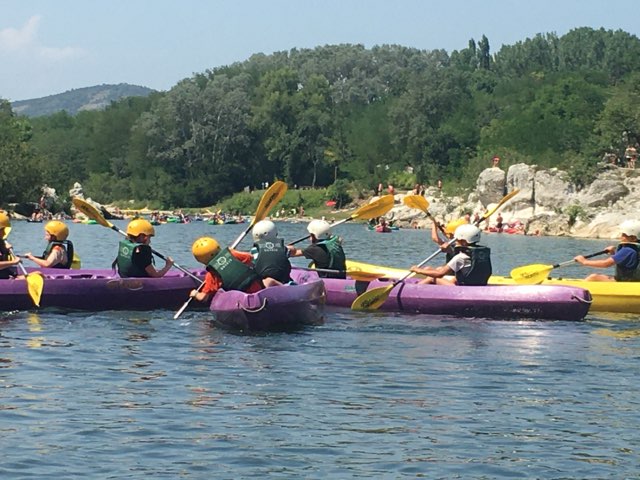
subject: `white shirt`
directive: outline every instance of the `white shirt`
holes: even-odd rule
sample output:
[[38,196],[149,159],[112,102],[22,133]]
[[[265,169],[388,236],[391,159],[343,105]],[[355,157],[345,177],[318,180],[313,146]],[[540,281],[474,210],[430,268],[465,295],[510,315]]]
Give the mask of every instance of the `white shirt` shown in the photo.
[[471,268],[471,260],[470,256],[463,252],[460,252],[454,256],[446,265],[455,273],[459,272],[465,268]]

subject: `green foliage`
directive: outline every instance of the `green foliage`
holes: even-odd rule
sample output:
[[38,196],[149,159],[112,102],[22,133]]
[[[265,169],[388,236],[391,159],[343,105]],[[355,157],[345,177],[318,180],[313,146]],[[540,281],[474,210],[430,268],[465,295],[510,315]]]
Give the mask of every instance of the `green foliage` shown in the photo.
[[566,207],[564,213],[569,216],[568,223],[570,227],[574,225],[578,219],[587,220],[587,215],[583,208],[577,205],[571,205]]
[[336,208],[343,208],[343,206],[353,201],[349,192],[349,184],[347,180],[342,179],[337,181],[327,189],[327,196],[332,200],[336,201]]
[[[146,201],[166,208],[214,205],[247,187],[258,188],[263,182],[284,179],[292,186],[317,188],[290,191],[284,201],[292,208],[321,208],[332,196],[344,203],[352,196],[372,191],[379,182],[410,190],[416,182],[432,185],[442,178],[445,190],[471,188],[494,154],[501,155],[501,169],[518,162],[568,169],[571,179],[579,186],[589,183],[604,152],[621,155],[628,144],[640,144],[640,39],[625,32],[578,28],[563,36],[542,34],[491,53],[489,37],[469,41],[468,48],[448,54],[444,50],[424,51],[390,44],[367,49],[361,45],[339,45],[255,55],[246,61],[200,73],[175,85],[169,92],[119,100],[102,111],[83,111],[74,116],[63,112],[29,120],[11,113],[7,101],[0,105],[0,167],[3,201],[33,200],[44,182],[64,193],[78,180],[99,202]],[[253,193],[226,201],[230,209],[252,214],[258,194]],[[404,173],[409,165],[415,174]]]

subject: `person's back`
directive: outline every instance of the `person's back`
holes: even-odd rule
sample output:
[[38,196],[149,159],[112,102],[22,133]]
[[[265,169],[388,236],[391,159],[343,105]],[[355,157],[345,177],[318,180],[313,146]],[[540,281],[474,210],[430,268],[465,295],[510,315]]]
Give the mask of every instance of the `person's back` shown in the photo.
[[288,245],[290,256],[303,256],[311,260],[317,269],[326,270],[332,270],[332,272],[318,272],[319,276],[323,278],[346,278],[346,256],[341,244],[339,237],[331,235],[331,227],[329,223],[323,220],[314,220],[308,224],[307,230],[310,234],[312,243],[303,250]]
[[150,245],[151,239],[155,234],[155,230],[149,221],[141,218],[134,218],[127,227],[127,237],[120,241],[118,248],[118,254],[114,263],[117,268],[119,275],[124,278],[135,277],[147,277],[158,278],[163,276],[169,271],[173,264],[173,260],[169,257],[166,258],[164,267],[158,271],[153,264],[153,251]]
[[269,220],[264,220],[257,223],[253,228],[252,234],[254,242],[254,267],[256,272],[263,280],[266,286],[273,286],[271,279],[283,284],[291,282],[290,274],[291,270],[291,265],[288,258],[287,251],[283,239],[277,237],[277,229],[274,223]]

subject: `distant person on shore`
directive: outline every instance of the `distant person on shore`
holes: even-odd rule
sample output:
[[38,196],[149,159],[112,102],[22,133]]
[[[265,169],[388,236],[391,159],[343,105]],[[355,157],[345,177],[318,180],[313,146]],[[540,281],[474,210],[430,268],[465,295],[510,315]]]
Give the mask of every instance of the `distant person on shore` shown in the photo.
[[128,236],[119,242],[118,254],[115,262],[119,275],[124,278],[135,277],[150,277],[155,278],[162,277],[170,270],[173,265],[173,258],[167,257],[163,269],[157,270],[154,265],[152,249],[150,245],[151,239],[155,234],[155,230],[149,221],[141,218],[135,218],[128,224],[126,232]]
[[620,237],[620,243],[616,246],[610,246],[605,249],[611,256],[605,259],[592,260],[588,259],[581,255],[575,257],[574,260],[584,266],[599,268],[606,268],[615,266],[615,271],[614,276],[602,274],[590,274],[584,280],[591,281],[607,281],[630,282],[636,282],[640,281],[640,261],[638,239],[640,236],[640,221],[632,220],[627,220],[620,225],[621,236]]
[[319,276],[325,278],[346,278],[346,255],[341,245],[341,241],[339,237],[332,235],[330,223],[322,220],[313,220],[308,225],[307,230],[310,234],[311,244],[304,249],[299,249],[292,245],[288,245],[289,255],[291,257],[303,256],[313,261],[315,268],[333,270],[336,272],[319,272]]
[[8,279],[18,277],[16,266],[19,262],[19,259],[11,254],[11,250],[12,246],[6,240],[11,229],[10,217],[4,212],[0,212],[0,279]]
[[455,255],[446,264],[436,268],[412,266],[410,270],[415,273],[421,274],[427,277],[419,283],[423,284],[455,285],[482,286],[487,285],[492,272],[492,267],[489,248],[478,244],[481,238],[481,231],[476,225],[464,224],[456,228],[454,235],[456,240]]
[[68,227],[63,222],[56,220],[52,220],[47,223],[44,228],[45,232],[45,239],[47,242],[47,246],[42,255],[38,257],[29,252],[23,256],[35,263],[40,267],[45,268],[53,268],[68,269],[72,268],[74,253],[73,243],[68,239],[69,231]]
[[291,265],[288,256],[288,250],[285,245],[283,239],[278,237],[278,232],[275,224],[269,220],[263,220],[256,223],[252,230],[252,234],[254,242],[251,252],[254,260],[254,266],[256,273],[260,276],[265,287],[277,286],[291,282],[290,274],[291,270]]
[[627,163],[627,168],[634,169],[637,158],[637,151],[635,147],[631,145],[630,145],[626,148],[625,152],[625,156]]
[[492,159],[492,168],[499,168],[500,158],[500,157],[496,155]]
[[499,233],[503,232],[504,225],[502,216],[499,212],[496,218],[496,229]]
[[241,291],[247,293],[254,293],[264,288],[261,278],[255,270],[253,261],[253,257],[251,253],[238,251],[230,248],[221,249],[220,244],[212,237],[200,237],[192,244],[192,252],[196,260],[206,266],[206,272],[203,288],[199,291],[195,289],[191,291],[190,296],[201,302],[208,301],[220,289]]

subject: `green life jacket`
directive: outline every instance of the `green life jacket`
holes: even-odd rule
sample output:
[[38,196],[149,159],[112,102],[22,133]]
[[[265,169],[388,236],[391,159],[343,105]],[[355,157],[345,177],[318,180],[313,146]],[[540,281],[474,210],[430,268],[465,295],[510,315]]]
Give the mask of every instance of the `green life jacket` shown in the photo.
[[456,282],[458,285],[477,286],[487,286],[488,280],[492,273],[492,267],[490,255],[490,248],[479,245],[470,245],[465,247],[455,247],[455,253],[463,252],[470,256],[471,262],[470,268],[462,269],[456,273]]
[[287,250],[282,239],[277,239],[274,241],[261,240],[253,245],[257,250],[257,256],[255,262],[254,268],[257,274],[262,278],[270,277],[283,283],[287,283],[292,280],[290,279],[291,266],[287,254]]
[[222,281],[222,288],[225,290],[234,290],[245,291],[250,285],[256,281],[260,281],[260,277],[256,272],[254,268],[245,264],[233,256],[228,247],[218,253],[206,266],[207,270],[212,271],[218,274]]
[[136,248],[147,246],[144,244],[138,243],[131,241],[128,237],[119,242],[118,254],[115,262],[120,277],[124,278],[133,277],[149,277],[148,273],[143,269],[133,263],[133,256]]
[[323,269],[337,270],[345,273],[335,274],[329,274],[319,275],[328,278],[346,278],[346,255],[341,245],[340,239],[337,235],[317,243],[315,244],[326,250],[330,258],[328,265],[316,265],[316,268]]
[[67,259],[66,263],[59,263],[50,268],[70,269],[73,261],[74,250],[72,242],[68,240],[64,241],[50,241],[47,246],[42,255],[41,259],[46,259],[49,255],[55,246],[59,246],[64,249],[66,253]]
[[617,264],[616,263],[614,279],[617,281],[635,282],[640,281],[640,250],[637,244],[633,243],[622,243],[617,246],[617,252],[622,248],[632,248],[636,252],[636,256],[635,265],[630,268],[623,267]]

